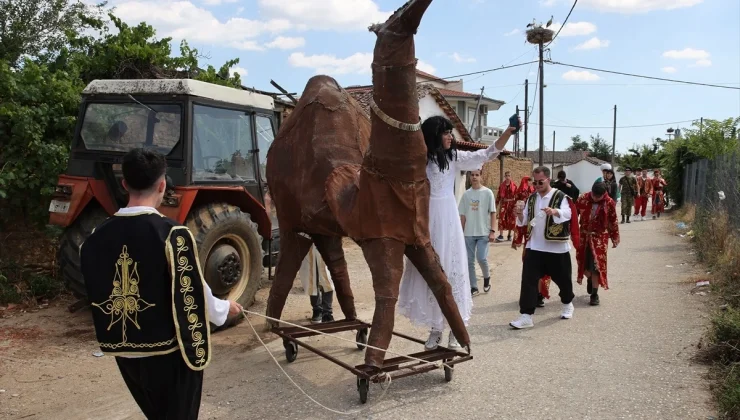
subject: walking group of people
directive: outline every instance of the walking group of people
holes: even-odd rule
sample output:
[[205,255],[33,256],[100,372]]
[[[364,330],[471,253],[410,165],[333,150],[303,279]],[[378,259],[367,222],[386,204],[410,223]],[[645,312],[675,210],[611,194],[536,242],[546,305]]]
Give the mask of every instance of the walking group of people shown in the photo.
[[[487,260],[489,243],[507,238],[515,249],[524,244],[520,297],[520,317],[509,324],[516,329],[532,327],[535,310],[549,294],[550,280],[559,286],[563,320],[572,318],[574,297],[570,249],[576,247],[578,284],[585,278],[592,304],[598,304],[598,288],[608,288],[607,271],[608,240],[615,247],[620,243],[615,200],[622,194],[623,206],[635,198],[635,213],[644,215],[646,197],[652,197],[654,215],[662,213],[664,181],[656,170],[654,178],[622,178],[617,189],[612,168],[605,168],[603,178],[596,181],[589,192],[582,194],[562,170],[553,181],[548,167],[538,167],[517,186],[507,171],[496,195],[481,182],[483,164],[497,157],[510,137],[522,126],[516,115],[499,139],[486,149],[471,152],[454,149],[451,121],[438,115],[424,120],[422,129],[427,149],[427,176],[430,182],[429,226],[432,243],[453,290],[453,296],[465,325],[469,324],[473,306],[472,297],[480,293],[475,267],[476,260],[483,272],[483,292],[491,292],[491,275]],[[79,250],[98,343],[106,353],[114,355],[122,377],[147,418],[197,418],[204,370],[211,360],[210,322],[218,327],[243,314],[239,303],[216,298],[203,278],[193,233],[157,211],[166,189],[166,157],[151,150],[135,149],[125,155],[122,166],[124,188],[129,192],[129,204],[99,226]],[[429,329],[426,350],[440,346],[447,325],[436,299],[416,267],[406,258],[398,304],[400,314]],[[311,322],[333,322],[332,305],[333,286],[328,270],[314,247],[305,258],[299,274],[313,310]],[[454,192],[457,174],[469,170],[471,185],[458,204]],[[453,333],[448,334],[447,347],[461,348]]]

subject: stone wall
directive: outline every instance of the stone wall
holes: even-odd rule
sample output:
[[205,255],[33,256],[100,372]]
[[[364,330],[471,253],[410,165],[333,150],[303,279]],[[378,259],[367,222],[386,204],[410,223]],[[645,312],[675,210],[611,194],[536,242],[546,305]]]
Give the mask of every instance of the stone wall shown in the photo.
[[[503,159],[503,166],[504,172],[511,171],[512,179],[518,186],[521,179],[525,176],[531,176],[533,163],[531,158],[516,158],[512,156],[505,156]],[[501,170],[501,160],[497,159],[484,165],[483,170],[483,184],[492,190],[496,194],[499,186],[502,181]]]

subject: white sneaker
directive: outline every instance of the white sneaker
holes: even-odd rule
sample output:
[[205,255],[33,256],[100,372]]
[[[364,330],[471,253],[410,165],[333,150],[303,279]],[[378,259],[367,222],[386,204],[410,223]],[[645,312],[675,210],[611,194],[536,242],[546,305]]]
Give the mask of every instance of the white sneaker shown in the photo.
[[436,331],[432,330],[426,343],[425,344],[425,349],[429,350],[433,350],[437,348],[439,345],[441,341],[442,337],[442,332],[440,331]]
[[574,311],[574,306],[571,301],[571,303],[562,305],[561,319],[571,319],[573,315]]
[[461,346],[452,332],[450,332],[449,335],[448,348],[451,349],[455,350],[463,348]]
[[520,329],[531,328],[534,326],[532,316],[528,314],[521,314],[517,320],[510,322],[510,326],[516,329]]

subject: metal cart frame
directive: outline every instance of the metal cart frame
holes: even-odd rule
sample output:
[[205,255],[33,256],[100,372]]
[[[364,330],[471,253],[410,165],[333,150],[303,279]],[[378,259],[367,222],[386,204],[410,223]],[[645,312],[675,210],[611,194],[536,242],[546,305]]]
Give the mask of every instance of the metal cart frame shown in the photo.
[[[276,327],[271,330],[283,339],[283,345],[287,361],[291,363],[296,360],[299,346],[303,347],[312,352],[336,364],[353,373],[357,378],[357,386],[361,402],[366,404],[370,381],[376,383],[380,382],[378,373],[383,372],[395,379],[419,374],[440,368],[440,367],[401,356],[384,360],[383,365],[380,369],[364,364],[352,366],[298,339],[319,335],[315,332],[302,329],[298,327]],[[443,366],[446,382],[452,381],[453,371],[450,366],[473,359],[473,356],[463,351],[458,351],[439,346],[435,349],[409,354],[408,356],[428,362],[436,362],[442,360],[448,366]],[[327,334],[356,330],[356,340],[358,350],[364,350],[367,343],[369,331],[371,325],[359,320],[342,320],[312,325],[311,329]],[[393,331],[392,335],[424,345],[424,341]]]

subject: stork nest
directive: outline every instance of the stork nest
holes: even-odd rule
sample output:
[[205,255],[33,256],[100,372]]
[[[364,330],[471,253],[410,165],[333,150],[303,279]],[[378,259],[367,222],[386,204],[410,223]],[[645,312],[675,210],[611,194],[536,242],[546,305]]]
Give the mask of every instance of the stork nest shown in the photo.
[[528,42],[534,44],[546,43],[552,41],[554,36],[554,31],[543,27],[536,27],[526,31],[527,39]]

